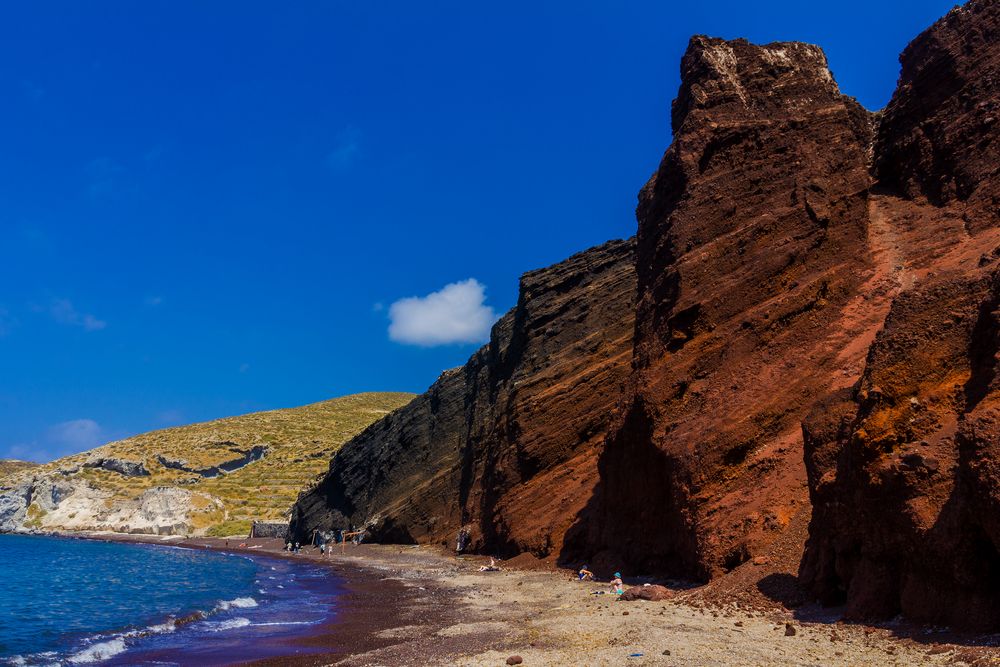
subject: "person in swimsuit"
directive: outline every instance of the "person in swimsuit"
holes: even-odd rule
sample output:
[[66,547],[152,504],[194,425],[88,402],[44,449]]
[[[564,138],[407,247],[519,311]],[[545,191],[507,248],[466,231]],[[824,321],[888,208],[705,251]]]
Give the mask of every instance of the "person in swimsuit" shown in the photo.
[[623,583],[620,572],[615,572],[614,577],[611,582],[611,594],[622,595],[624,592]]
[[593,581],[594,579],[594,574],[587,569],[588,565],[583,565],[578,573],[578,581],[584,581],[588,580]]

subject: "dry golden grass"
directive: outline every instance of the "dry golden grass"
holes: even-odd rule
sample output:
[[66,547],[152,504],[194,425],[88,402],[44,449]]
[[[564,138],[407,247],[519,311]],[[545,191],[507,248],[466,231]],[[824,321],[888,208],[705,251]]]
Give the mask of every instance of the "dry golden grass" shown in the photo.
[[4,478],[15,473],[31,469],[37,466],[37,464],[13,459],[0,459],[0,482]]

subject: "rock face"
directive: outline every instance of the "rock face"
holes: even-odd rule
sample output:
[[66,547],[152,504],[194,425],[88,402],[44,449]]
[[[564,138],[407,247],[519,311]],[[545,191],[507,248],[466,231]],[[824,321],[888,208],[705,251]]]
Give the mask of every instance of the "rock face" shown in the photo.
[[346,443],[332,460],[329,473],[317,487],[301,497],[293,510],[291,532],[300,542],[314,530],[367,525],[376,540],[455,543],[459,529],[465,528],[467,548],[503,555],[530,552],[540,557],[559,554],[566,531],[585,509],[597,480],[596,462],[629,368],[635,295],[634,242],[616,240],[522,277],[518,304],[494,326],[490,342],[471,357],[464,367],[447,372],[424,394]]
[[994,185],[1000,162],[1000,146],[995,139],[1000,125],[1000,108],[996,92],[1000,84],[1000,62],[997,58],[999,5],[989,0],[975,0],[951,12],[914,40],[901,55],[902,70],[897,90],[884,112],[877,147],[877,169],[880,182],[911,198],[925,198],[934,205],[961,204],[969,223],[980,229],[1000,223],[1000,200]]
[[877,204],[898,235],[904,285],[869,355],[860,385],[833,398],[810,417],[803,426],[814,511],[800,577],[824,601],[847,604],[849,616],[862,619],[890,617],[901,612],[916,619],[975,629],[1000,628],[1000,406],[996,370],[1000,338],[1000,240],[997,113],[1000,105],[1000,3],[975,0],[951,12],[914,41],[903,53],[900,84],[878,129],[876,160],[882,195]]
[[142,462],[136,462],[118,458],[108,457],[98,457],[83,463],[84,467],[93,468],[101,468],[107,470],[116,472],[126,477],[132,477],[149,476],[149,473]]
[[27,512],[31,499],[31,483],[21,483],[14,486],[5,488],[0,487],[0,532],[13,532],[21,529],[27,517]]
[[801,419],[818,400],[858,379],[869,342],[889,305],[887,272],[874,251],[877,234],[870,226],[867,200],[872,119],[854,100],[839,93],[820,48],[800,43],[753,44],[694,37],[681,63],[682,85],[672,111],[674,141],[638,200],[638,291],[633,374],[628,395],[600,462],[599,515],[573,549],[624,571],[668,572],[704,580],[742,563],[766,547],[796,513],[808,509],[799,429]]

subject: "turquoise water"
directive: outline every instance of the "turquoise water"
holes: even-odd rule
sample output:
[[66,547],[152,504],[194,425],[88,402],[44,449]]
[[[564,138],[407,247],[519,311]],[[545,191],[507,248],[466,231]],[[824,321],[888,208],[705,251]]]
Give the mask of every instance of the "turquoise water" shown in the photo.
[[27,665],[60,663],[153,664],[223,664],[251,657],[278,655],[289,650],[266,646],[288,644],[263,640],[300,634],[304,627],[328,620],[338,591],[328,572],[319,567],[198,550],[44,537],[0,535],[0,664]]

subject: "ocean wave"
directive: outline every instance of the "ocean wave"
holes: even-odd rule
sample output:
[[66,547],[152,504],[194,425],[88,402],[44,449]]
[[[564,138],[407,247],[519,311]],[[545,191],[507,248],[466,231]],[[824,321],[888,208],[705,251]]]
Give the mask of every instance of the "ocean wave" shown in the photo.
[[111,640],[94,644],[83,650],[69,657],[66,662],[73,664],[86,664],[93,663],[109,659],[125,651],[126,647],[125,641],[123,637],[119,637]]
[[155,634],[162,634],[174,632],[176,629],[176,620],[172,618],[163,623],[152,625],[147,627],[129,631],[122,634],[121,637],[142,637]]
[[249,619],[242,617],[239,617],[228,620],[215,622],[207,622],[202,626],[211,631],[217,632],[245,627],[252,623]]
[[231,608],[253,608],[258,606],[257,601],[251,597],[241,597],[233,600],[225,601],[220,602],[216,609],[221,610],[227,610]]

